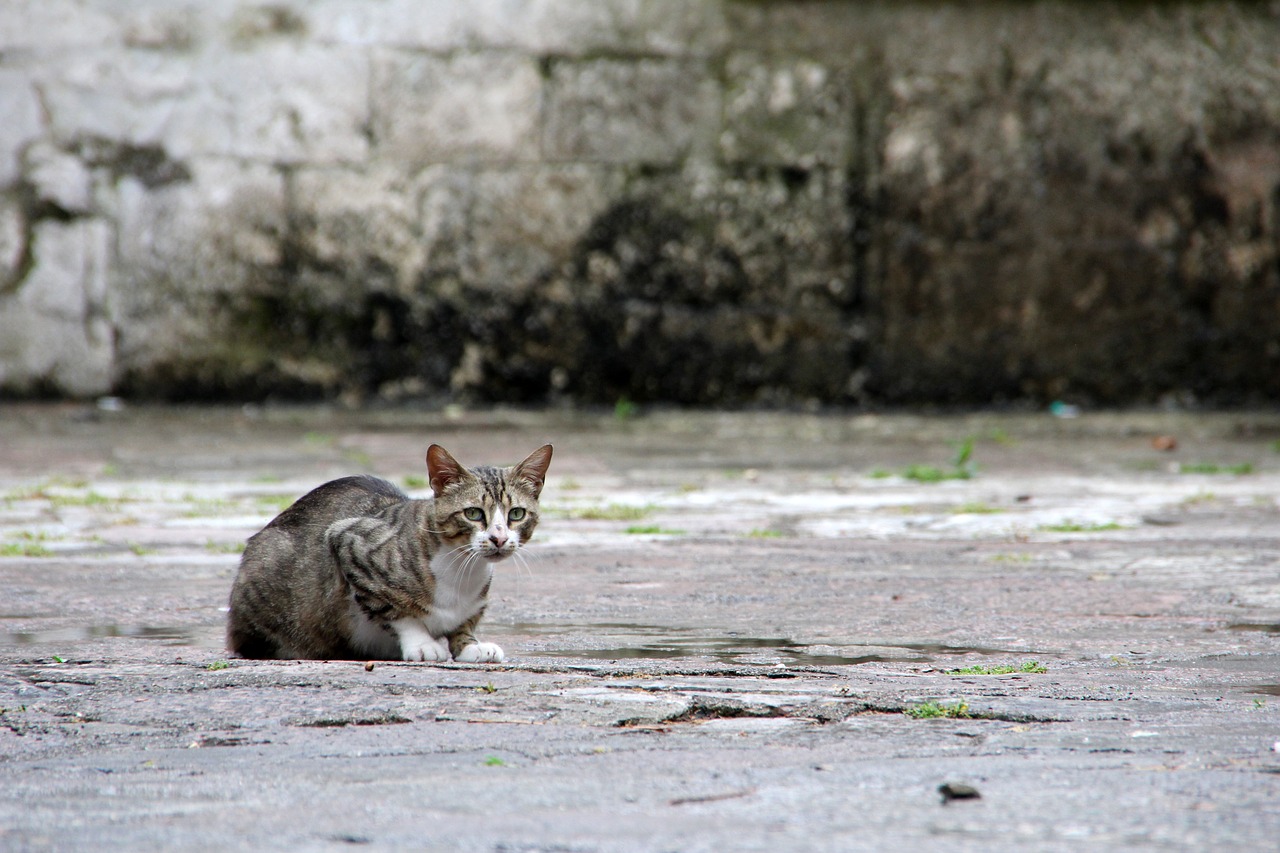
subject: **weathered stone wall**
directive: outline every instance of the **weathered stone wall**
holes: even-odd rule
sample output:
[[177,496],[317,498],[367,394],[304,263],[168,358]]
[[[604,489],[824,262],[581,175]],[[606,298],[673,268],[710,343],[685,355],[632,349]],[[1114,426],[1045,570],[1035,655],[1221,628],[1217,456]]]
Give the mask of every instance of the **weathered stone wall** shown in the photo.
[[1280,2],[749,2],[734,0],[7,0],[0,20],[0,391],[81,396],[113,392],[165,397],[312,395],[550,400],[979,402],[1064,397],[1115,404],[1186,395],[1218,402],[1280,398]]

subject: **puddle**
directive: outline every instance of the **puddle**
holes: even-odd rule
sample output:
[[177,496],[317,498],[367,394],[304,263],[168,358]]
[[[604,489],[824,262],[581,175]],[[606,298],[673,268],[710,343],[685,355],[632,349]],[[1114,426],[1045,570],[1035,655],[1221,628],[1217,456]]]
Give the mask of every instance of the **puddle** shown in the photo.
[[112,624],[106,625],[84,626],[44,631],[0,633],[0,645],[36,645],[79,642],[112,638],[138,639],[158,641],[167,646],[220,646],[222,642],[221,631],[216,628],[188,628],[153,626],[132,626]]
[[729,632],[719,635],[702,634],[691,629],[621,623],[562,625],[520,623],[510,627],[518,633],[581,635],[584,631],[610,644],[592,648],[539,650],[536,654],[555,657],[603,660],[707,658],[722,663],[742,665],[780,663],[793,666],[857,665],[872,662],[929,662],[940,656],[973,654],[988,655],[1029,655],[1042,653],[981,647],[968,647],[931,643],[906,643],[800,644],[787,637],[751,637]]
[[1280,634],[1280,623],[1235,623],[1227,626],[1228,630],[1239,631],[1254,631],[1267,633]]
[[[797,666],[853,665],[871,662],[895,660],[913,660],[917,658],[893,657],[874,654],[855,656],[832,654],[808,653],[805,648],[783,640],[774,642],[757,640],[755,644],[745,647],[732,638],[692,638],[632,646],[578,650],[548,650],[540,653],[547,656],[606,660],[645,659],[709,658],[721,663],[754,664],[779,662]],[[769,653],[762,656],[760,649],[767,649]]]

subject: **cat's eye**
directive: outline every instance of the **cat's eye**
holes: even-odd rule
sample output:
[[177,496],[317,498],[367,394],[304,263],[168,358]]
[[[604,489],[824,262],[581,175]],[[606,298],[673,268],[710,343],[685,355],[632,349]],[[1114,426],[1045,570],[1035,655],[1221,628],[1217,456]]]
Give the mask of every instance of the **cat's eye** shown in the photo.
[[508,521],[517,522],[525,518],[526,514],[526,509],[519,507],[512,507],[508,514]]
[[464,515],[466,519],[476,522],[480,522],[484,520],[485,516],[483,509],[476,507],[471,507],[464,510]]

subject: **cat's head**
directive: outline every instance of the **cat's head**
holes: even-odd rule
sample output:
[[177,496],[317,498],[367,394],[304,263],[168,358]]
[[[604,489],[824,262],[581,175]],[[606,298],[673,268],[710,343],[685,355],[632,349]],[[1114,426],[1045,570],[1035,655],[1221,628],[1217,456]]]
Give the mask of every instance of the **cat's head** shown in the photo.
[[519,464],[509,468],[480,467],[465,468],[441,446],[432,444],[426,455],[430,484],[435,496],[435,527],[447,547],[467,550],[493,562],[512,555],[532,536],[539,519],[538,502],[552,454],[552,445],[544,445]]

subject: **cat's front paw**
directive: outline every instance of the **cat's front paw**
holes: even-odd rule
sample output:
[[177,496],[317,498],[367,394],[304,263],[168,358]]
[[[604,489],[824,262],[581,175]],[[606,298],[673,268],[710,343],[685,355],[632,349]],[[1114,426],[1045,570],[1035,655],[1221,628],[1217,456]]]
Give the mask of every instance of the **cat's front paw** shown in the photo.
[[435,638],[428,637],[423,640],[410,642],[402,645],[402,658],[406,661],[441,662],[450,660],[450,652],[446,642]]
[[456,657],[457,662],[476,663],[501,663],[505,658],[503,649],[494,643],[480,642],[465,646]]

